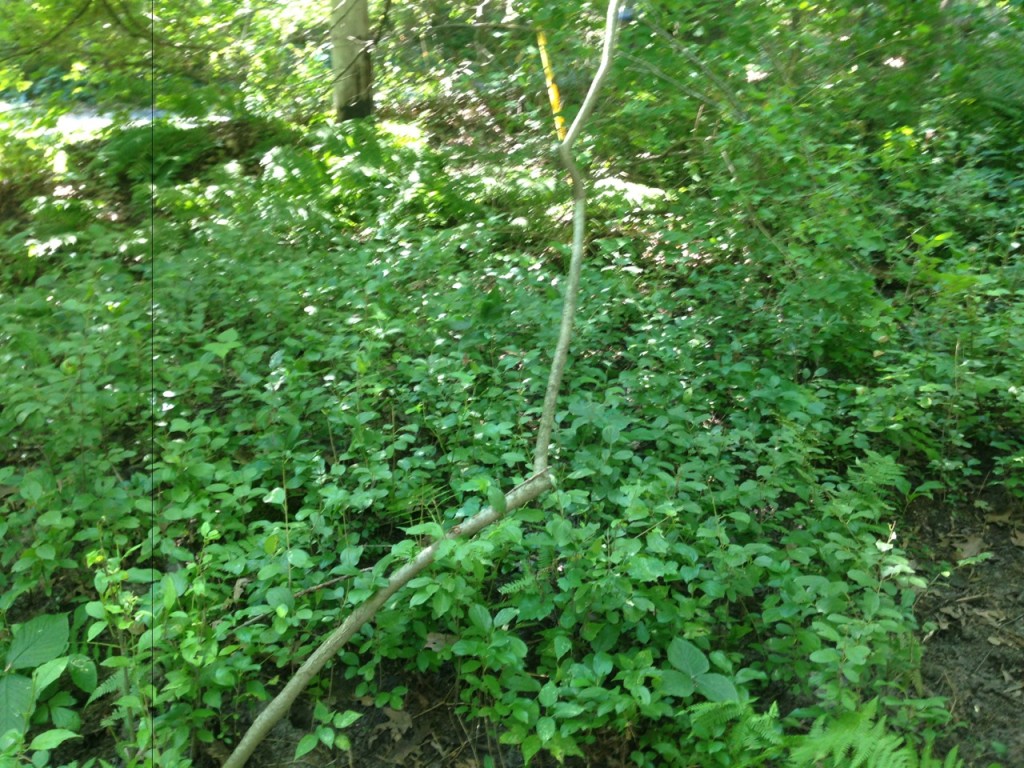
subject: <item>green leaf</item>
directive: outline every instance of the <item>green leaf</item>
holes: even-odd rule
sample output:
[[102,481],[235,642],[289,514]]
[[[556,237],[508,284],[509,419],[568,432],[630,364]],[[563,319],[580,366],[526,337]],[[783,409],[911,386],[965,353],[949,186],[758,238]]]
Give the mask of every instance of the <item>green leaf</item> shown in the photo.
[[72,699],[71,705],[76,707],[76,709],[62,706],[54,706],[52,702],[48,702],[51,720],[55,728],[65,729],[77,733],[81,728],[81,718],[76,710],[77,706]]
[[810,660],[817,663],[826,664],[831,664],[838,663],[842,657],[839,651],[834,648],[825,648],[812,652],[809,656]]
[[295,548],[288,551],[287,556],[288,563],[296,568],[306,568],[310,562],[310,556],[304,549]]
[[659,559],[643,555],[638,555],[627,560],[627,569],[629,576],[639,581],[647,582],[654,581],[665,576],[670,570],[666,563]]
[[23,734],[27,726],[27,721],[35,706],[32,683],[30,679],[21,675],[9,674],[0,677],[0,735],[11,729]]
[[282,505],[286,500],[286,493],[284,488],[276,487],[262,498],[263,502],[272,505]]
[[710,665],[705,655],[693,644],[683,638],[675,638],[670,643],[667,653],[669,662],[675,667],[681,671],[695,677],[708,671]]
[[577,717],[585,712],[586,708],[580,704],[568,702],[557,702],[554,707],[554,715],[561,720],[565,720]]
[[556,724],[552,717],[547,716],[539,718],[536,728],[537,735],[542,743],[548,743],[553,737],[556,730]]
[[36,617],[25,623],[16,631],[6,657],[5,668],[10,669],[21,669],[31,667],[36,667],[61,655],[68,646],[69,628],[66,615],[45,614]]
[[564,635],[556,635],[553,641],[553,644],[556,660],[559,659],[571,650],[573,644],[571,640]]
[[296,748],[294,757],[297,759],[305,755],[318,746],[320,739],[316,734],[306,734],[299,742]]
[[276,552],[280,542],[280,536],[276,533],[268,535],[264,542],[263,549],[266,554],[272,555]]
[[330,717],[330,710],[325,702],[321,700],[317,700],[314,706],[314,711],[313,716],[315,720],[322,722],[327,722]]
[[221,333],[216,337],[216,341],[207,344],[203,346],[204,350],[212,353],[223,360],[232,350],[242,346],[238,341],[238,331],[232,328]]
[[507,625],[517,616],[519,612],[518,608],[507,607],[499,610],[493,620],[493,625],[497,627],[503,627]]
[[488,503],[494,511],[501,515],[505,514],[507,510],[507,504],[505,496],[497,484],[491,483],[487,489],[487,495]]
[[333,726],[338,729],[343,729],[348,727],[354,723],[364,715],[359,712],[348,710],[337,714],[333,717]]
[[493,324],[502,317],[500,310],[504,304],[502,294],[499,288],[495,286],[479,303],[478,317],[482,321]]
[[593,657],[591,661],[591,667],[597,677],[602,677],[610,673],[614,666],[614,662],[607,652],[598,652]]
[[286,587],[281,586],[272,588],[267,591],[266,598],[268,605],[275,610],[280,607],[290,610],[294,609],[294,596],[291,590]]
[[407,535],[416,537],[423,536],[432,539],[439,539],[443,537],[445,532],[441,524],[434,522],[426,522],[402,528],[403,532]]
[[863,665],[867,663],[871,653],[870,647],[863,645],[847,647],[845,651],[847,661],[852,664]]
[[333,747],[335,739],[335,731],[331,728],[327,726],[321,726],[316,729],[316,733],[320,741],[329,748]]
[[532,757],[540,751],[542,744],[540,739],[537,735],[531,734],[524,739],[521,746],[524,761],[528,764]]
[[472,625],[485,633],[491,631],[493,624],[492,619],[486,607],[479,604],[473,604],[468,611],[468,617]]
[[486,644],[478,640],[472,639],[460,639],[451,646],[452,653],[459,656],[474,656],[486,650]]
[[41,692],[48,686],[59,678],[67,666],[69,661],[68,657],[61,657],[45,663],[33,671],[33,679],[37,691]]
[[451,594],[443,590],[440,590],[433,595],[431,603],[432,608],[436,616],[442,616],[449,611],[453,604],[453,600]]
[[25,477],[21,482],[19,490],[19,495],[26,500],[30,502],[36,502],[40,500],[44,494],[42,486],[35,478],[29,477]]
[[80,654],[76,654],[70,657],[69,666],[69,672],[73,683],[82,691],[86,693],[91,693],[96,688],[98,677],[97,669],[95,664],[92,660],[85,656]]
[[696,690],[712,702],[729,701],[739,701],[739,696],[737,690],[730,679],[717,673],[707,673],[696,676]]
[[661,681],[661,690],[667,695],[683,698],[687,698],[693,695],[695,688],[694,678],[690,675],[674,670],[667,670],[662,672]]
[[558,687],[549,680],[541,689],[537,697],[538,702],[546,707],[552,706],[558,700]]
[[426,602],[439,588],[439,586],[435,584],[427,584],[415,591],[410,599],[410,606],[416,606]]
[[81,738],[80,734],[68,730],[60,729],[52,729],[42,733],[35,737],[29,746],[30,750],[51,750],[56,748],[66,741],[73,738]]
[[131,667],[135,662],[133,659],[125,656],[115,655],[104,658],[99,664],[105,668],[115,669]]

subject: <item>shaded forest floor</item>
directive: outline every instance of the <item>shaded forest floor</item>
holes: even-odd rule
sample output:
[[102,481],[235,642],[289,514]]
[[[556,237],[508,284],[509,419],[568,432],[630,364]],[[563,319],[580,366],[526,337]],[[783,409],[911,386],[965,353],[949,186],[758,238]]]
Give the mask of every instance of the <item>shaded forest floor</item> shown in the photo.
[[[973,511],[954,517],[940,508],[917,512],[912,542],[904,542],[923,564],[957,560],[990,551],[992,556],[972,567],[939,576],[919,598],[917,614],[924,633],[924,657],[921,671],[924,696],[946,696],[955,725],[940,742],[940,755],[957,745],[968,765],[977,768],[997,762],[1007,766],[1024,766],[1024,734],[1019,716],[1024,707],[1024,512],[1017,502],[1005,499],[979,503]],[[391,684],[410,688],[406,712],[375,708],[368,702],[352,701],[345,705],[366,713],[349,731],[352,753],[292,760],[307,715],[298,708],[289,722],[281,723],[267,746],[251,763],[256,768],[289,765],[332,765],[371,768],[401,765],[413,768],[480,768],[488,755],[496,767],[515,768],[524,765],[517,748],[501,745],[494,728],[482,721],[468,721],[457,714],[458,683],[454,675],[393,680]],[[628,745],[603,742],[585,760],[569,759],[567,765],[594,768],[618,768],[630,765]],[[546,754],[539,754],[532,765],[544,768],[557,764]]]
[[[1024,510],[1012,499],[979,501],[972,510],[955,516],[938,506],[913,513],[914,528],[906,544],[925,571],[933,564],[992,554],[975,565],[935,576],[928,590],[920,595],[916,610],[922,629],[924,655],[921,673],[922,695],[946,697],[954,725],[940,741],[940,755],[959,744],[960,755],[974,768],[997,762],[1006,766],[1024,766],[1024,731],[1020,727],[1020,713],[1024,707]],[[483,720],[467,720],[458,714],[459,683],[451,667],[436,676],[414,676],[397,672],[379,686],[383,690],[403,685],[409,690],[404,711],[374,706],[371,696],[361,700],[346,692],[348,684],[337,675],[336,707],[361,711],[364,716],[347,731],[352,744],[351,752],[319,750],[295,760],[295,747],[314,722],[308,707],[295,706],[290,718],[282,721],[250,763],[255,768],[283,766],[347,766],[351,768],[384,768],[395,765],[417,768],[481,768],[486,765],[514,768],[524,765],[517,747],[500,744],[500,732]],[[610,734],[585,759],[569,759],[566,765],[593,768],[623,768],[629,765],[630,744]],[[217,765],[228,753],[222,744],[206,751],[205,765]],[[542,752],[531,764],[540,768],[557,765],[550,756]]]
[[[1024,766],[1024,733],[1019,718],[1024,706],[1024,510],[1013,500],[1001,499],[978,503],[975,509],[954,517],[941,508],[917,512],[912,540],[905,543],[922,564],[954,561],[988,552],[993,556],[974,566],[937,577],[919,599],[917,613],[924,632],[924,657],[921,671],[924,696],[946,696],[954,725],[940,742],[940,755],[958,744],[961,756],[974,768],[998,762],[1006,766]],[[353,700],[344,705],[366,713],[348,732],[352,742],[351,754],[320,755],[293,761],[295,746],[306,731],[308,714],[297,708],[290,721],[281,722],[265,748],[250,762],[256,768],[278,766],[331,765],[372,768],[400,765],[416,768],[481,768],[488,756],[496,767],[517,768],[524,764],[517,748],[499,744],[499,733],[483,721],[468,721],[457,714],[458,682],[453,674],[446,676],[394,679],[390,684],[408,686],[407,710],[401,712]],[[621,768],[630,765],[628,744],[600,743],[585,760],[569,759],[566,765],[593,768]],[[547,754],[538,754],[533,764],[542,768],[557,765]]]
[[959,743],[961,756],[974,768],[996,761],[1007,766],[1024,766],[1024,730],[1021,726],[1021,713],[1024,708],[1024,517],[1019,502],[1003,499],[979,502],[971,513],[952,516],[945,510],[921,516],[915,540],[905,544],[924,563],[950,561],[990,552],[992,557],[969,568],[936,580],[918,600],[917,615],[925,633],[922,677],[926,694],[946,697],[956,729],[942,744],[947,749]]

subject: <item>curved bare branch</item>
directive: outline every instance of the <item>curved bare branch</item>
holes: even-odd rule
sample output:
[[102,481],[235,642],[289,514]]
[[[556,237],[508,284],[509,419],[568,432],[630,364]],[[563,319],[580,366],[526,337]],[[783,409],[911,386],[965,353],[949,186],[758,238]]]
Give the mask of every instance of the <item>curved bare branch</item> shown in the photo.
[[504,510],[490,506],[448,531],[444,537],[423,548],[412,560],[397,570],[373,596],[355,608],[338,628],[312,653],[286,685],[258,716],[224,764],[224,768],[243,768],[250,756],[313,678],[340,649],[394,594],[433,562],[439,549],[445,541],[472,536],[506,516],[510,512],[527,504],[554,486],[547,462],[559,387],[566,363],[576,305],[584,242],[586,192],[582,177],[571,152],[572,144],[593,109],[600,88],[610,69],[617,26],[619,0],[610,0],[605,28],[605,37],[601,62],[581,109],[558,150],[573,182],[574,212],[573,252],[565,292],[560,332],[554,356],[539,429],[533,475],[504,495]]
[[550,372],[534,455],[534,473],[547,470],[549,452],[559,389],[566,365],[576,311],[586,229],[586,187],[572,152],[572,147],[594,107],[600,90],[611,68],[618,25],[618,10],[621,0],[610,0],[606,17],[604,39],[600,64],[580,109],[558,149],[559,156],[571,178],[574,202],[572,251],[563,300],[563,309],[560,330]]

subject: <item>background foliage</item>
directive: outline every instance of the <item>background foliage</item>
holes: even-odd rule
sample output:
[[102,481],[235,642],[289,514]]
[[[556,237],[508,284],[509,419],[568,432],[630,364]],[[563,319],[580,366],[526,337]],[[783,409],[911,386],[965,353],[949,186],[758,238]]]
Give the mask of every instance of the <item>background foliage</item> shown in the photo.
[[[593,71],[601,8],[592,4],[390,3],[374,8],[379,118],[366,124],[327,125],[326,25],[315,3],[227,4],[210,0],[163,9],[151,51],[145,3],[10,3],[11,21],[0,33],[0,78],[8,101],[0,159],[0,451],[0,647],[7,653],[0,691],[12,703],[1,754],[38,765],[210,764],[305,653],[417,545],[525,476],[558,312],[569,192],[551,156],[550,120],[533,30],[544,27],[570,117]],[[1020,255],[1024,119],[1021,9],[1014,3],[650,3],[622,28],[617,74],[581,151],[592,178],[592,231],[576,340],[557,433],[558,491],[474,541],[454,544],[432,573],[413,582],[339,660],[339,673],[379,706],[401,708],[406,691],[394,672],[456,674],[463,713],[491,719],[523,754],[595,760],[610,753],[633,765],[840,765],[870,742],[869,765],[942,765],[929,746],[949,718],[919,686],[920,636],[912,607],[927,578],[899,546],[914,502],[957,508],[994,489],[1019,502],[1024,491],[1024,270]],[[151,127],[120,120],[96,137],[72,142],[54,126],[73,107],[126,114],[146,105],[155,61],[157,118]],[[326,682],[315,690],[319,723],[299,750],[344,746],[354,714],[334,711]],[[58,759],[96,711],[112,752]],[[57,626],[68,640],[26,655],[28,637]]]

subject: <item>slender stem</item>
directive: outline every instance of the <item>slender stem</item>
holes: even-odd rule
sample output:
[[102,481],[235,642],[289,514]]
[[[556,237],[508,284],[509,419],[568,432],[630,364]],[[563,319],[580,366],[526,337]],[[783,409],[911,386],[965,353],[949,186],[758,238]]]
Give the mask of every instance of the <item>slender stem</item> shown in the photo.
[[345,620],[304,662],[285,686],[257,717],[226,761],[223,768],[241,768],[274,726],[287,713],[294,701],[314,677],[351,637],[375,615],[393,595],[433,562],[439,549],[445,541],[472,536],[506,516],[510,512],[529,503],[553,486],[548,466],[548,448],[553,427],[558,391],[566,363],[576,305],[583,251],[586,193],[582,178],[571,152],[571,146],[593,108],[600,87],[610,69],[620,0],[610,0],[606,20],[605,37],[601,63],[581,108],[558,152],[573,182],[574,214],[573,250],[565,294],[560,332],[554,356],[539,429],[534,474],[504,495],[504,509],[498,510],[490,506],[447,532],[445,536],[425,547],[410,561],[401,567],[367,600],[354,608]]
[[566,365],[576,311],[586,229],[586,190],[582,175],[572,153],[572,146],[593,110],[599,91],[611,68],[618,23],[619,0],[610,0],[606,17],[603,47],[600,64],[581,107],[558,149],[559,156],[571,179],[573,191],[573,237],[570,264],[564,291],[561,325],[549,376],[534,454],[534,473],[547,471],[558,396]]

